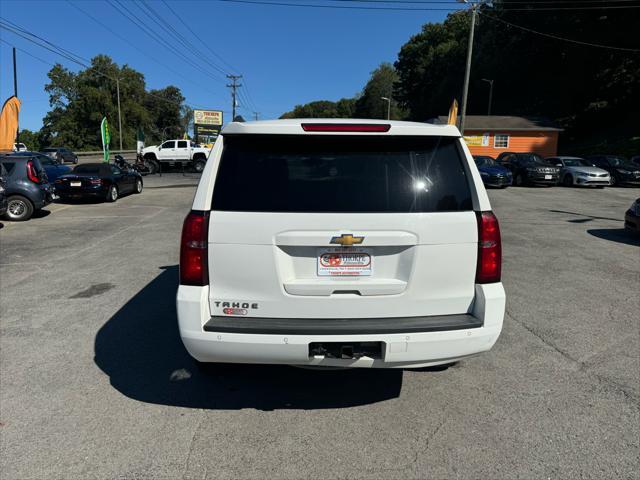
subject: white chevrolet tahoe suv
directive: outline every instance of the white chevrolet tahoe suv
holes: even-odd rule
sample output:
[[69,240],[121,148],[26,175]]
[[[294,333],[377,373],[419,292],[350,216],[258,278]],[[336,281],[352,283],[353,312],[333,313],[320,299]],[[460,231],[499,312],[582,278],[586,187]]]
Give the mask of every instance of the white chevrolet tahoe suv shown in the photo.
[[180,334],[187,350],[197,362],[258,363],[350,367],[418,367],[450,363],[491,349],[501,332],[506,298],[501,281],[501,243],[499,227],[476,166],[456,127],[406,122],[363,120],[283,120],[228,124],[211,152],[182,231],[177,309]]

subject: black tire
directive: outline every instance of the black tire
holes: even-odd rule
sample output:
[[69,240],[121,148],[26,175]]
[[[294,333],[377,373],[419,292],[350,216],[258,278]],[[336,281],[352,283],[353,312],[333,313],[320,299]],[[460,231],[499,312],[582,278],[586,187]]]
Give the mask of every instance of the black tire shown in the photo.
[[614,186],[612,187],[618,186],[618,182],[616,177],[615,175],[611,175],[610,178],[610,186]]
[[111,185],[108,190],[106,198],[106,201],[111,203],[117,201],[119,194],[118,190],[116,185]]
[[154,160],[149,159],[145,159],[144,162],[145,166],[149,169],[149,174],[156,174],[159,170],[159,164]]
[[141,193],[143,188],[143,184],[141,179],[136,179],[136,183],[134,189],[134,193],[139,194]]
[[202,173],[203,169],[204,170],[206,162],[203,160],[196,160],[193,165],[193,167],[196,173]]
[[572,176],[570,174],[566,174],[568,175],[565,175],[562,182],[565,187],[571,187],[574,185]]
[[20,195],[13,195],[7,198],[7,207],[6,218],[12,221],[25,221],[32,217],[35,210],[34,206],[29,199]]
[[79,160],[78,159],[77,155],[74,159],[73,164],[77,165]]
[[603,185],[597,185],[596,188],[599,189],[603,189],[606,187]]
[[522,174],[518,173],[515,178],[514,182],[516,186],[521,187],[525,185],[525,182],[523,177]]

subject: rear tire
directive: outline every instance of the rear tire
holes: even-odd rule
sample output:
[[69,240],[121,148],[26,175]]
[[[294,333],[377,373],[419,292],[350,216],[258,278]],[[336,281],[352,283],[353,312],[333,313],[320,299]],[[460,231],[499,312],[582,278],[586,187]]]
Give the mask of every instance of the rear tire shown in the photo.
[[154,160],[144,160],[145,167],[146,166],[149,170],[149,174],[155,174],[159,171],[159,167],[158,163]]
[[205,161],[201,160],[196,160],[194,163],[194,169],[196,173],[202,173],[205,167]]
[[139,194],[142,192],[143,186],[142,181],[141,179],[137,179],[136,182],[134,193]]
[[27,198],[20,195],[13,195],[8,198],[7,207],[6,218],[12,221],[25,221],[32,217],[35,210],[34,205]]
[[115,185],[111,185],[107,193],[106,201],[111,203],[116,201],[118,198],[119,193],[117,188]]
[[524,185],[524,180],[522,174],[517,174],[515,178],[515,185],[519,187],[525,186]]
[[610,180],[610,186],[614,187],[617,186],[617,177],[616,179],[615,175],[611,175]]

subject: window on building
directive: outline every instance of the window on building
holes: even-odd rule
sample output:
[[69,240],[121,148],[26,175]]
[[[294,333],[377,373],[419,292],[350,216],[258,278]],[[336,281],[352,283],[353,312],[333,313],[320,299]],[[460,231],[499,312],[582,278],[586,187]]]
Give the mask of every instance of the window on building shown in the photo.
[[496,134],[494,138],[494,148],[508,148],[509,144],[509,135],[507,134]]

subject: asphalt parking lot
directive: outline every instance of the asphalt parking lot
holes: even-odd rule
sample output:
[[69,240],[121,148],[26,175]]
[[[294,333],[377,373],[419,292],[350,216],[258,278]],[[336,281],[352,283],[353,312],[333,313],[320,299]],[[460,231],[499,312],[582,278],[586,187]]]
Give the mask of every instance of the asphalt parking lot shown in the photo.
[[508,297],[504,331],[494,350],[447,369],[312,371],[288,367],[256,366],[225,366],[205,375],[194,368],[178,337],[174,305],[181,224],[194,194],[195,175],[168,174],[147,179],[143,194],[124,197],[114,204],[53,204],[46,214],[22,224],[8,224],[0,230],[0,445],[2,479],[315,478],[640,478],[640,241],[622,231],[624,212],[640,193],[639,189],[512,188],[488,192],[503,229],[503,280]]

